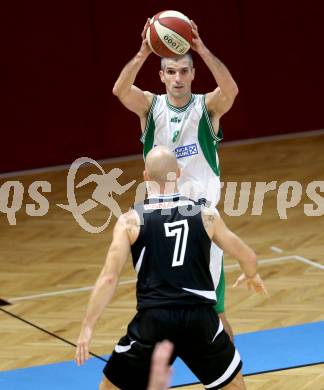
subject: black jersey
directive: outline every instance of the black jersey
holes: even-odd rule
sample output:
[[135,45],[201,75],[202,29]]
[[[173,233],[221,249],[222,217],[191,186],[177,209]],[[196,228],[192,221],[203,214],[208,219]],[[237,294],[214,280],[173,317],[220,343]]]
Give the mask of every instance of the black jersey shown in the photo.
[[149,198],[144,203],[133,206],[141,218],[141,224],[139,237],[131,247],[134,267],[138,274],[137,293],[138,310],[151,307],[198,304],[215,304],[216,299],[213,281],[210,272],[210,253],[211,241],[204,227],[201,212],[201,206],[185,197],[177,194],[158,198]]

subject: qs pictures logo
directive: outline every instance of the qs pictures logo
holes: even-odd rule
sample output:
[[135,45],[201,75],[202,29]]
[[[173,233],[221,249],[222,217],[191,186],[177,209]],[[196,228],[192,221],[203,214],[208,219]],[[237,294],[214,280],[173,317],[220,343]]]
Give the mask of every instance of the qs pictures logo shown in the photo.
[[[122,186],[117,180],[124,172],[117,167],[106,173],[100,165],[93,159],[87,157],[83,157],[74,161],[69,169],[67,177],[67,198],[68,204],[57,204],[57,206],[70,212],[79,225],[85,230],[90,233],[98,233],[103,231],[108,226],[113,213],[118,218],[121,214],[121,210],[117,202],[114,198],[114,195],[120,195],[127,191],[136,181],[134,180]],[[25,191],[23,184],[19,181],[7,181],[0,186],[0,212],[6,214],[9,224],[13,226],[17,224],[16,213],[22,208]],[[35,181],[27,189],[29,197],[36,203],[29,203],[25,205],[27,215],[35,217],[43,216],[47,214],[50,206],[48,200],[42,193],[50,193],[52,188],[51,183],[47,181]],[[83,215],[100,204],[107,207],[107,220],[102,226],[92,226]],[[76,191],[86,185],[93,182],[97,185],[89,199],[79,204],[77,202],[76,195]],[[95,166],[99,170],[100,174],[91,174],[76,185],[75,181],[77,173],[81,166],[86,164]]]
[[[57,206],[71,212],[74,218],[83,229],[91,233],[98,233],[104,230],[109,224],[113,213],[117,218],[121,215],[121,211],[119,205],[113,197],[113,193],[120,195],[127,191],[136,181],[134,180],[124,186],[120,185],[117,179],[124,172],[118,168],[113,168],[110,172],[106,173],[100,165],[94,160],[85,156],[74,161],[69,170],[67,178],[67,195],[68,205],[59,204]],[[97,206],[99,204],[104,205],[109,210],[107,219],[105,223],[98,227],[92,225],[87,221],[83,215]],[[78,205],[76,199],[75,189],[78,189],[92,182],[96,183],[96,187],[92,194],[92,198],[85,201]],[[78,171],[82,164],[91,164],[95,166],[100,170],[101,174],[91,174],[75,186],[75,178]]]

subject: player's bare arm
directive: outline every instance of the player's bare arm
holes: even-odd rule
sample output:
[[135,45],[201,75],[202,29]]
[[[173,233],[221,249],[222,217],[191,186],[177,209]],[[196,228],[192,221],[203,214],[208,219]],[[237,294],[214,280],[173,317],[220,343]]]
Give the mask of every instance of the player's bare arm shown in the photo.
[[131,210],[125,214],[124,215],[124,221],[129,239],[130,245],[132,245],[137,240],[140,230],[140,220],[139,216],[135,210]]
[[89,357],[89,345],[91,340],[94,327],[97,321],[112,298],[117,287],[121,271],[127,260],[130,253],[130,248],[131,244],[127,226],[128,224],[128,219],[123,214],[118,220],[114,228],[112,241],[106,259],[105,263],[96,282],[91,295],[85,317],[82,323],[81,330],[78,340],[75,359],[78,365],[83,364]]
[[134,85],[135,80],[137,75],[147,58],[152,52],[145,37],[146,31],[150,22],[147,21],[142,32],[142,42],[140,50],[122,70],[113,88],[113,94],[117,96],[124,106],[138,115],[141,119],[146,117],[151,105],[153,98],[153,94],[147,91],[143,91]]
[[235,288],[246,283],[248,289],[259,293],[268,294],[263,281],[257,272],[257,263],[256,256],[253,250],[228,228],[218,213],[216,209],[209,208],[205,208],[202,213],[203,223],[207,233],[214,243],[220,247],[231,256],[238,260],[243,273],[237,280],[234,285]]
[[214,128],[218,128],[218,121],[220,117],[230,109],[234,102],[235,98],[238,93],[238,89],[237,85],[226,66],[215,56],[210,51],[203,43],[199,35],[197,25],[191,20],[193,28],[192,31],[194,36],[192,45],[192,49],[196,51],[201,57],[211,72],[218,86],[213,91],[206,94],[206,107],[211,117],[216,123],[213,122]]

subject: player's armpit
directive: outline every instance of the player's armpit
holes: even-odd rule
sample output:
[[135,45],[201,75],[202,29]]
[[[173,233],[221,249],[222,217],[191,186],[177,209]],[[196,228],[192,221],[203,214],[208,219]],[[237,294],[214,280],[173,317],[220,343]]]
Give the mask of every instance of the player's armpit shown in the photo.
[[132,85],[130,89],[126,91],[119,93],[116,92],[115,94],[126,108],[138,115],[140,117],[146,116],[150,109],[153,99],[153,94],[147,91],[143,91],[134,85]]
[[228,111],[229,111],[233,104],[236,96],[236,94],[234,90],[232,94],[225,95],[218,86],[214,91],[210,92],[205,95],[205,102],[207,110],[210,114],[219,118]]

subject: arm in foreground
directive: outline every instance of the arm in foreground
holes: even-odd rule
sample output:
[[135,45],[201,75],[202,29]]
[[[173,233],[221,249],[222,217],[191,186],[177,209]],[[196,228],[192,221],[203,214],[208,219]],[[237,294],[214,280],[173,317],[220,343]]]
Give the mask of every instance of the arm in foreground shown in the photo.
[[173,344],[167,340],[165,340],[160,343],[156,344],[152,357],[151,364],[150,379],[149,381],[148,390],[165,390],[169,388],[170,381],[172,372],[169,362],[173,351]]
[[213,242],[220,247],[231,256],[237,259],[243,272],[243,273],[237,280],[234,285],[234,288],[246,283],[248,289],[252,291],[266,295],[268,295],[264,282],[257,272],[257,260],[255,252],[240,238],[228,228],[216,210],[209,209],[204,211],[203,216],[205,228],[210,230]]
[[84,319],[82,323],[80,334],[78,339],[75,357],[76,363],[79,365],[83,364],[89,357],[89,345],[91,340],[94,327],[97,321],[112,298],[117,287],[121,271],[128,258],[130,251],[130,244],[124,214],[118,220],[114,228],[112,242],[109,249],[104,266],[101,271],[93,289],[88,305]]

